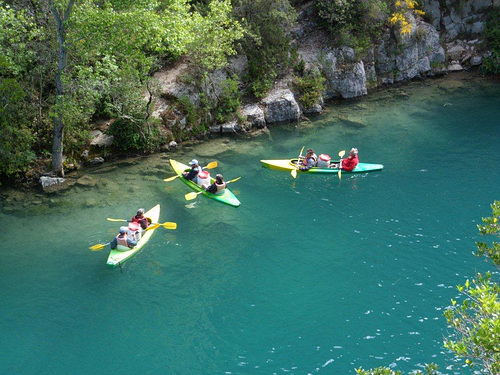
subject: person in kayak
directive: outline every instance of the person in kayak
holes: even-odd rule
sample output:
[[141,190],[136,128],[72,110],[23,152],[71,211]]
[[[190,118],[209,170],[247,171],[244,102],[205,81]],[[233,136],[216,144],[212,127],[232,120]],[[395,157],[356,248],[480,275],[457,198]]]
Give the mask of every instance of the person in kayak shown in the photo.
[[[352,171],[358,164],[359,163],[358,154],[358,149],[356,148],[352,148],[349,153],[348,157],[344,159],[342,159],[342,170],[348,171]],[[339,167],[339,163],[331,163],[329,168],[337,168]]]
[[349,154],[347,158],[342,160],[342,170],[348,171],[352,171],[358,164],[359,163],[358,154],[358,149],[356,148],[352,148],[349,153]]
[[144,216],[145,212],[144,208],[139,208],[136,214],[137,215],[134,215],[131,221],[131,223],[136,223],[140,225],[143,230],[144,230],[151,224],[148,219],[148,218]]
[[305,157],[301,155],[299,156],[303,158],[301,165],[299,166],[299,170],[306,171],[315,166],[316,166],[318,160],[317,156],[312,148],[309,148]]
[[205,189],[208,193],[209,192],[216,194],[222,194],[227,185],[227,184],[224,180],[223,176],[221,174],[217,174],[214,182],[209,186]]
[[122,228],[121,226],[119,233],[113,240],[110,244],[111,249],[126,250],[132,249],[137,243],[137,239],[136,239],[134,234],[129,233],[129,231],[127,227],[123,226]]
[[183,177],[188,180],[191,180],[195,182],[198,174],[202,169],[197,160],[196,159],[192,159],[189,163],[191,167],[190,171],[184,172],[183,173]]

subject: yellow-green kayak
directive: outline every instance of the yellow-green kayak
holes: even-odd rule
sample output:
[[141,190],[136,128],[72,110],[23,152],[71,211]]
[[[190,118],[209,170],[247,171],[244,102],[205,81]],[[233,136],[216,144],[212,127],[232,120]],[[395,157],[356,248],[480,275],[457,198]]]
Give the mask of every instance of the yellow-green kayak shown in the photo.
[[[113,268],[119,265],[121,265],[127,260],[136,254],[149,240],[155,230],[150,230],[142,232],[142,236],[135,247],[129,250],[122,251],[115,249],[111,251],[108,257],[107,262],[108,267]],[[158,204],[145,213],[146,217],[150,218],[152,223],[158,223],[159,218],[160,214],[160,205]]]
[[[240,202],[232,192],[227,188],[223,190],[222,194],[216,194],[205,191],[202,187],[193,181],[185,179],[182,175],[182,173],[190,168],[190,166],[184,164],[176,161],[170,158],[170,163],[174,171],[185,184],[192,188],[192,189],[202,193],[204,195],[219,202],[227,204],[236,207],[240,206]],[[210,178],[210,179],[213,184],[214,179]]]

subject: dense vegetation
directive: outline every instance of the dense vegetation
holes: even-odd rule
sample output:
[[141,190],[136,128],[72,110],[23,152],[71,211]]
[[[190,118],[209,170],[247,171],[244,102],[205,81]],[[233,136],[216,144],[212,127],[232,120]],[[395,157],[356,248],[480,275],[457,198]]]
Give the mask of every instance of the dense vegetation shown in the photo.
[[[209,125],[226,121],[235,115],[244,97],[264,97],[278,77],[293,72],[295,88],[302,106],[307,107],[315,104],[321,95],[324,80],[318,72],[306,72],[297,55],[290,31],[296,23],[297,9],[305,4],[303,0],[93,0],[0,0],[0,128],[4,139],[0,146],[0,177],[12,178],[25,176],[26,171],[37,164],[59,176],[81,159],[82,151],[88,147],[90,132],[98,119],[112,120],[108,133],[116,137],[114,152],[152,152],[171,139],[181,140],[204,134]],[[405,35],[412,28],[406,17],[417,12],[415,0],[312,0],[316,17],[337,43],[352,46],[359,54],[367,50],[379,36],[383,28],[393,26]],[[154,71],[180,60],[189,63],[191,74],[183,78],[195,86],[199,93],[199,103],[193,104],[188,97],[176,99],[178,103],[161,119],[151,116],[158,93],[151,78]],[[248,68],[245,77],[231,76],[220,85],[216,96],[209,90],[213,85],[209,73],[227,65],[229,57],[238,53],[248,57]],[[488,72],[499,73],[498,18],[491,17],[487,33],[487,42],[493,46],[493,55],[484,62]],[[172,128],[167,125],[169,115],[175,117],[176,111],[185,112],[186,128]]]
[[[445,339],[444,346],[454,354],[456,358],[465,360],[465,364],[477,373],[495,375],[500,374],[500,301],[499,296],[500,286],[494,278],[498,278],[499,272],[489,273],[483,274],[477,274],[472,281],[468,280],[464,284],[457,287],[460,297],[460,301],[452,300],[451,305],[444,314],[451,332],[447,339]],[[496,201],[491,205],[492,211],[492,216],[483,218],[478,228],[481,235],[491,235],[500,239],[500,201]],[[483,257],[492,262],[497,271],[500,270],[500,242],[492,241],[491,245],[484,242],[477,242],[476,256]],[[376,369],[366,370],[361,369],[357,370],[358,375],[401,375],[400,371],[395,371],[387,367],[381,367]],[[437,367],[433,364],[426,366],[426,374],[431,375],[437,374]],[[413,374],[423,374],[420,370]]]

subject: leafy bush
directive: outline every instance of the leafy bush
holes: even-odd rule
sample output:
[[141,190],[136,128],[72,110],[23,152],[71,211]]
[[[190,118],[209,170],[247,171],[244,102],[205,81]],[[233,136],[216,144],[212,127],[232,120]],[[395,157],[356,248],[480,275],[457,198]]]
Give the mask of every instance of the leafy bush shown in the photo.
[[242,43],[242,47],[248,58],[248,74],[245,80],[253,94],[258,97],[263,97],[272,86],[277,77],[282,74],[290,67],[291,61],[290,39],[286,32],[296,20],[296,13],[287,0],[233,0],[235,17],[239,18],[246,28],[246,36]]
[[389,11],[387,4],[382,0],[360,0],[356,1],[344,0],[315,0],[315,4],[318,15],[322,22],[331,32],[339,44],[345,44],[354,48],[365,49],[371,43],[366,43],[375,39],[380,35],[383,26],[388,19]]
[[496,8],[494,11],[490,12],[486,25],[485,36],[485,42],[487,46],[491,49],[491,56],[484,59],[482,67],[483,72],[487,74],[491,74],[500,75],[500,9]]
[[318,103],[322,95],[325,90],[325,79],[319,72],[315,71],[300,77],[294,77],[294,84],[295,88],[298,93],[298,99],[304,108],[309,108]]
[[216,110],[215,118],[218,123],[222,123],[228,120],[231,115],[240,107],[241,103],[240,93],[239,88],[239,83],[238,78],[234,76],[226,80],[221,83],[222,92],[219,98],[219,101]]
[[158,149],[165,140],[165,137],[160,132],[159,126],[156,121],[148,122],[137,122],[129,118],[120,118],[113,122],[113,123],[106,133],[114,136],[114,146],[118,151],[127,152],[151,152]]
[[0,131],[2,135],[2,141],[0,145],[0,175],[14,176],[27,170],[31,162],[35,159],[35,155],[31,148],[34,141],[34,136],[31,129],[28,127],[29,119],[24,100],[26,95],[22,87],[16,80],[8,78],[6,79],[0,77]]

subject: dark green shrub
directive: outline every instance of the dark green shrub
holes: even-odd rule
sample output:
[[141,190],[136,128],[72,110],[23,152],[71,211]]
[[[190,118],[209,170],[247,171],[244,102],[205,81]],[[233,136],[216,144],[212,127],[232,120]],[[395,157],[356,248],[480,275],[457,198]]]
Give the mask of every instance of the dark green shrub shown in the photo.
[[122,152],[151,152],[158,149],[161,144],[165,142],[165,137],[161,134],[157,121],[146,122],[138,121],[128,118],[120,118],[113,122],[106,133],[114,136],[114,148]]
[[500,75],[500,9],[496,8],[490,12],[486,25],[485,36],[485,43],[487,47],[491,50],[491,56],[485,58],[483,62],[482,69],[484,73],[489,74]]
[[332,35],[338,43],[350,46],[358,50],[364,51],[376,39],[380,36],[389,14],[389,9],[385,1],[381,0],[314,0],[318,15],[324,26],[330,30]]
[[32,130],[29,126],[30,120],[29,108],[25,100],[26,94],[21,84],[14,79],[0,77],[0,131],[2,135],[2,141],[0,144],[0,175],[11,176],[15,176],[27,170],[31,162],[36,158],[32,148],[35,138]]
[[296,13],[287,0],[233,0],[233,10],[235,15],[245,27],[247,32],[241,46],[248,58],[248,75],[244,78],[251,92],[258,97],[263,97],[272,86],[277,77],[285,72],[290,66],[292,61],[291,56],[290,37],[286,34],[296,19]]
[[315,71],[309,73],[302,77],[294,77],[294,83],[295,89],[298,94],[298,99],[301,104],[304,108],[309,108],[316,104],[321,100],[322,94],[325,90],[325,79],[319,72]]
[[226,80],[221,83],[222,92],[219,98],[218,104],[216,110],[215,118],[218,123],[222,123],[228,120],[241,105],[241,101],[239,87],[239,83],[238,78],[234,76]]

